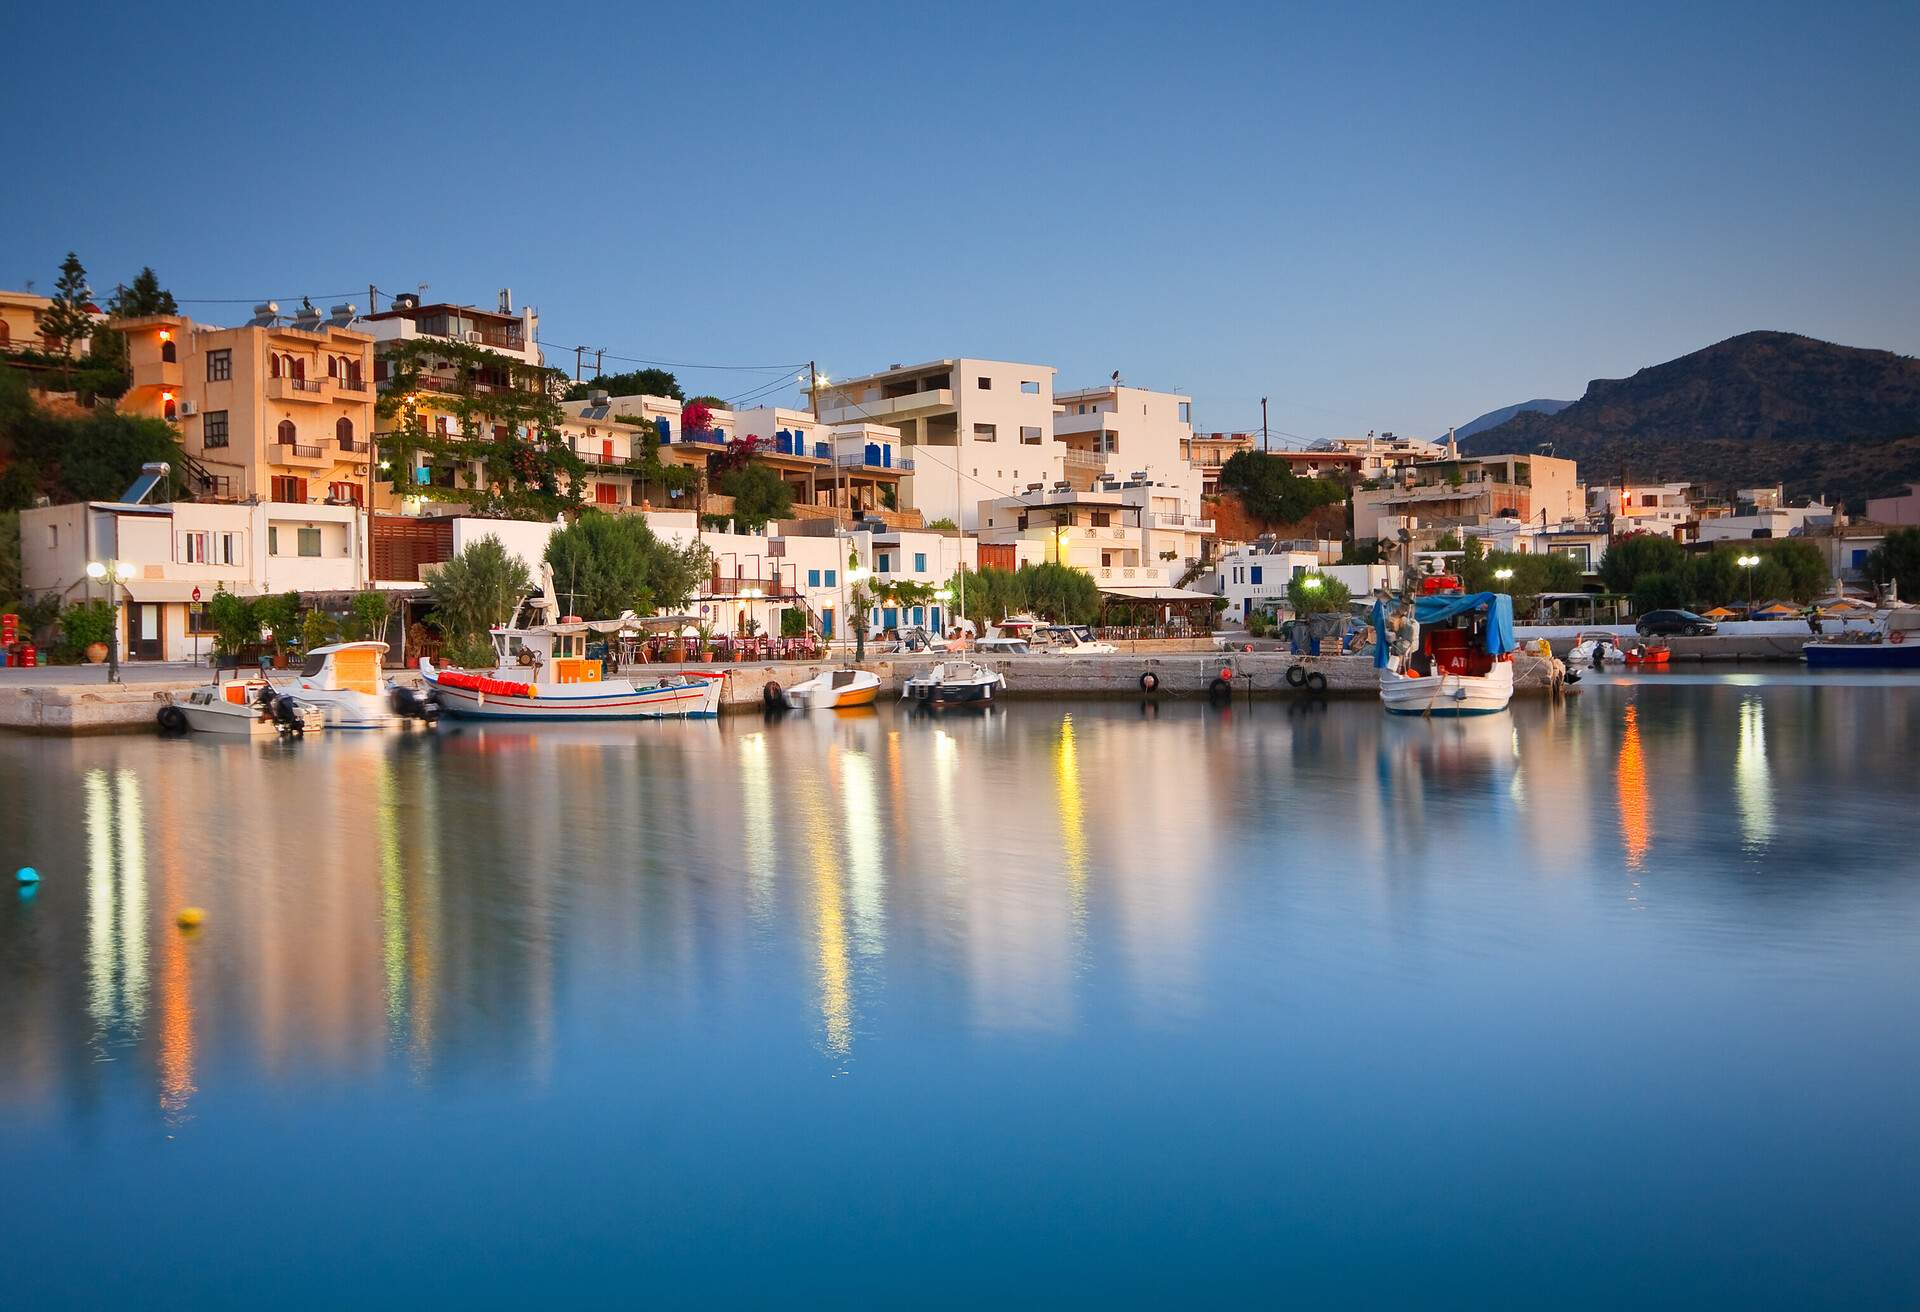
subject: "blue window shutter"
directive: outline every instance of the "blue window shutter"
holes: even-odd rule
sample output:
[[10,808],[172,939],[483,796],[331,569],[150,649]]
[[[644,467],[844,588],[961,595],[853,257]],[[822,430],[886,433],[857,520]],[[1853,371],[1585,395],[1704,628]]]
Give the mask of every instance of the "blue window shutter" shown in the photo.
[[821,574],[820,570],[811,568],[808,572],[808,586],[811,588],[816,588],[820,586]]
[[915,572],[924,572],[926,569],[926,557],[925,553],[915,553],[914,562],[914,568]]
[[824,586],[829,587],[835,587],[837,584],[837,571],[832,569],[825,570],[824,581]]
[[876,466],[880,465],[879,445],[872,443],[867,443],[864,452],[865,463],[870,466]]
[[936,633],[943,632],[941,612],[940,607],[936,606],[931,608],[930,616],[931,620],[931,627]]
[[890,445],[881,445],[881,463],[882,467],[891,468],[891,458],[892,450]]
[[1254,565],[1251,569],[1251,582],[1256,585],[1263,583],[1263,567]]
[[670,443],[671,437],[671,424],[667,418],[663,417],[655,419],[655,426],[659,439],[662,444]]
[[916,625],[924,624],[924,608],[916,606],[913,610],[912,615],[912,622]]

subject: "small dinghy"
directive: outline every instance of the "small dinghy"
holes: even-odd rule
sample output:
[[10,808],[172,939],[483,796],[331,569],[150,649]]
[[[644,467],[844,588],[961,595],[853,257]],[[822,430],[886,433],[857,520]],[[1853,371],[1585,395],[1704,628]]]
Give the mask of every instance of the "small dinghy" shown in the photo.
[[837,709],[870,705],[875,701],[880,685],[878,676],[869,671],[857,669],[830,669],[784,690],[784,700],[788,708],[801,711],[816,709]]

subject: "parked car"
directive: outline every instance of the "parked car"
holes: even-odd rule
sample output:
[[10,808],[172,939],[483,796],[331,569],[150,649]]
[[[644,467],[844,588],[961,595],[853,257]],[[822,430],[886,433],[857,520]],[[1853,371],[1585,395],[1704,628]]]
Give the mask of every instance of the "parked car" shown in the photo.
[[1681,609],[1652,610],[1641,616],[1636,623],[1636,632],[1642,636],[1702,636],[1716,634],[1718,630],[1717,623],[1693,612]]

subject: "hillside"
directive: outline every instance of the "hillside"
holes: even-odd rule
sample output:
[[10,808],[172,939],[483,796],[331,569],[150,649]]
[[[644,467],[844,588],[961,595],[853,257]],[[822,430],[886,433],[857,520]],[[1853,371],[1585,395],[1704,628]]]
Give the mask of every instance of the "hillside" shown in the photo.
[[[1566,408],[1571,402],[1560,400],[1538,398],[1491,411],[1457,427],[1453,433],[1457,440],[1462,440],[1502,424],[1522,413],[1532,412],[1553,415]],[[1446,435],[1441,433],[1435,440],[1444,440]]]
[[1554,414],[1524,412],[1463,442],[1468,453],[1530,452],[1550,443],[1556,455],[1577,459],[1586,479],[1689,480],[1720,490],[1781,482],[1796,496],[1823,493],[1855,503],[1920,476],[1920,361],[1893,353],[1842,346],[1788,333],[1753,331],[1621,379],[1595,379],[1581,399]]

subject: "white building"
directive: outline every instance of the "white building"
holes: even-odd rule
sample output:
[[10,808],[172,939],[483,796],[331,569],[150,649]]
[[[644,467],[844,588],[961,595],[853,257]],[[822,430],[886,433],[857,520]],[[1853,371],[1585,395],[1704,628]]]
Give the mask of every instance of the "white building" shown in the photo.
[[1050,366],[954,357],[834,382],[820,391],[820,413],[827,425],[878,424],[894,428],[914,469],[913,502],[929,522],[947,518],[963,528],[976,527],[980,501],[1010,494],[1032,482],[1052,483],[1061,480],[1065,447],[1054,434],[1053,370]]
[[1704,543],[1798,536],[1810,528],[1830,527],[1835,523],[1835,508],[1816,502],[1803,506],[1742,504],[1740,513],[1701,521],[1698,540]]
[[1087,569],[1104,590],[1173,586],[1201,557],[1203,540],[1213,533],[1214,523],[1192,514],[1189,489],[1146,480],[1103,479],[1088,490],[1077,490],[1065,483],[1031,485],[1018,495],[982,501],[976,510],[983,560],[991,547],[1026,544],[1039,550],[1041,559]]
[[1399,587],[1400,569],[1393,565],[1324,565],[1316,551],[1294,549],[1282,543],[1269,548],[1247,547],[1221,555],[1193,587],[1227,598],[1226,618],[1244,623],[1255,610],[1290,615],[1289,586],[1294,577],[1313,574],[1341,582],[1355,599]]
[[[356,329],[370,333],[375,338],[377,358],[380,345],[424,338],[448,341],[480,347],[528,365],[540,366],[543,362],[538,343],[539,317],[531,307],[513,308],[511,289],[500,289],[496,310],[484,310],[473,306],[442,302],[423,304],[418,294],[395,295],[388,310],[368,314],[355,323]],[[376,380],[387,377],[385,365],[376,358]]]
[[1619,486],[1588,486],[1587,507],[1590,516],[1611,520],[1614,533],[1651,532],[1683,538],[1688,525],[1699,518],[1693,503],[1693,485],[1685,482]]
[[188,660],[209,650],[211,635],[204,608],[217,589],[248,597],[280,592],[345,593],[366,586],[362,511],[352,505],[206,503],[140,504],[98,501],[25,510],[20,515],[22,587],[29,594],[58,596],[63,604],[107,595],[106,587],[87,578],[88,562],[118,562],[124,603],[121,651],[130,659]]
[[1101,386],[1057,394],[1054,432],[1063,448],[1064,478],[1077,488],[1089,488],[1103,476],[1142,475],[1164,485],[1189,489],[1189,512],[1198,514],[1201,479],[1188,458],[1193,442],[1190,396],[1135,388],[1116,382]]

